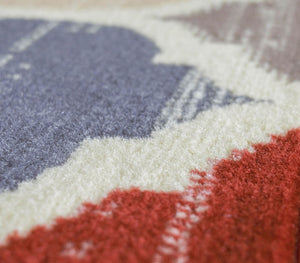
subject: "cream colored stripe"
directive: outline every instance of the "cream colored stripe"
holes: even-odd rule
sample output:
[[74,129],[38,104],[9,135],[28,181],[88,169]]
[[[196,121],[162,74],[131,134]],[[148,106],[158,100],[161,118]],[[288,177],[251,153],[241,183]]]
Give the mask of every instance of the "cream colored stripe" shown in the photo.
[[60,23],[57,22],[49,22],[51,23],[46,23],[34,29],[32,32],[21,39],[15,42],[10,49],[8,54],[1,56],[0,57],[0,68],[4,67],[7,63],[11,61],[14,57],[13,53],[19,53],[24,51],[25,50],[37,41],[44,36],[53,29]]
[[[159,263],[164,262],[163,257],[170,255],[177,258],[172,262],[177,263],[183,263],[188,262],[187,251],[188,253],[188,244],[190,236],[190,232],[194,225],[201,220],[201,214],[209,208],[205,203],[206,199],[211,193],[211,188],[213,184],[214,177],[208,173],[203,179],[199,175],[193,175],[191,179],[191,185],[182,193],[182,200],[186,203],[185,205],[178,203],[176,207],[176,213],[174,218],[169,221],[162,237],[161,244],[157,247],[157,251],[153,257],[153,263]],[[198,183],[199,179],[207,180],[203,185]],[[195,207],[195,211],[191,210],[191,205]]]
[[57,22],[52,22],[44,24],[43,24],[34,29],[34,31],[20,40],[13,44],[12,48],[10,50],[11,52],[18,53],[25,51],[27,49],[33,44],[37,41],[44,36],[53,29],[60,23]]
[[104,0],[100,1],[96,0],[58,0],[54,1],[50,0],[25,0],[21,1],[15,0],[0,0],[0,5],[1,9],[22,10],[23,14],[31,10],[37,10],[44,11],[48,13],[53,11],[68,12],[72,10],[78,12],[99,12],[112,10],[123,11],[132,11],[136,13],[141,13],[145,15],[159,15],[163,16],[170,15],[185,14],[199,10],[207,10],[218,7],[225,3],[240,2],[244,3],[273,1],[275,0],[208,0],[204,1],[194,0],[142,0],[144,1],[136,0],[114,0],[116,1]]
[[156,127],[160,128],[167,127],[171,127],[178,122],[179,118],[183,118],[183,107],[188,101],[190,95],[194,90],[197,86],[200,76],[199,72],[194,69],[188,72],[179,85],[179,86],[173,96],[168,101],[156,123]]
[[167,4],[174,4],[188,0],[142,0],[144,1],[138,0],[113,0],[115,1],[107,0],[24,0],[20,1],[16,0],[1,0],[0,3],[2,5],[8,6],[31,7],[36,7],[48,9],[68,9],[73,6],[77,6],[78,9],[86,9],[84,10],[92,9],[118,7],[124,8],[125,7],[133,8],[137,7],[141,8],[149,6],[159,6]]
[[[58,20],[68,20],[87,23],[95,23],[103,26],[110,25],[126,27],[140,33],[154,42],[161,49],[161,53],[157,54],[152,63],[182,64],[196,67],[203,76],[214,81],[215,85],[224,89],[231,90],[234,94],[248,96],[259,100],[263,99],[286,103],[292,101],[296,102],[298,98],[294,96],[290,97],[291,93],[286,91],[292,86],[283,80],[278,80],[276,72],[267,72],[265,69],[258,67],[256,63],[251,60],[251,54],[241,46],[235,45],[216,43],[212,43],[208,40],[200,40],[183,25],[177,22],[169,21],[164,21],[155,17],[145,17],[142,13],[134,12],[117,11],[92,13],[84,12],[79,13],[73,12],[48,12],[37,10],[9,10],[0,8],[0,17],[16,17],[33,18],[38,19],[42,18]],[[298,89],[293,85],[292,89]],[[299,82],[296,86],[300,86]]]
[[268,73],[250,61],[250,57],[243,49],[236,45],[225,45],[199,41],[193,34],[177,23],[161,21],[155,18],[147,19],[138,13],[122,12],[83,13],[65,12],[17,11],[0,8],[0,17],[54,18],[61,20],[68,19],[81,22],[94,22],[100,24],[125,26],[139,32],[153,40],[163,52],[154,59],[155,63],[169,63],[193,65],[223,88],[231,90],[235,93],[249,96],[258,99],[272,100],[277,104],[233,105],[224,109],[215,109],[201,114],[192,122],[177,125],[171,130],[156,131],[150,138],[142,140],[106,139],[85,140],[63,166],[47,169],[34,181],[21,184],[17,191],[2,193],[0,197],[0,240],[4,240],[7,234],[16,229],[23,234],[37,224],[50,224],[55,217],[71,215],[83,201],[99,202],[109,192],[116,187],[127,189],[132,186],[160,191],[183,190],[189,181],[187,173],[191,168],[205,169],[209,168],[208,159],[225,158],[233,148],[241,149],[249,147],[251,143],[269,141],[269,135],[284,132],[291,128],[300,126],[299,102],[300,94],[299,83],[288,84],[277,79],[274,72]]
[[200,114],[194,121],[178,125],[171,130],[166,129],[156,132],[148,139],[127,140],[119,138],[85,140],[63,166],[47,169],[33,181],[22,183],[16,191],[1,193],[0,198],[0,240],[3,241],[7,234],[17,230],[24,234],[36,224],[50,224],[57,216],[67,216],[73,214],[77,207],[84,202],[98,202],[115,188],[128,189],[133,186],[146,190],[165,191],[183,191],[190,181],[187,172],[194,168],[205,170],[209,168],[208,159],[218,159],[227,157],[231,150],[249,148],[253,142],[268,142],[270,134],[278,134],[300,125],[299,108],[264,104],[238,106],[234,105],[225,109],[218,109]]
[[0,59],[0,68],[4,67],[7,63],[13,59],[13,55],[11,54],[6,54],[8,55],[1,56]]
[[188,121],[192,119],[196,115],[197,111],[197,105],[200,100],[204,98],[205,94],[205,90],[207,86],[208,83],[206,79],[201,79],[197,84],[196,90],[192,93],[192,97],[188,103],[187,106],[187,111],[183,117],[183,121]]

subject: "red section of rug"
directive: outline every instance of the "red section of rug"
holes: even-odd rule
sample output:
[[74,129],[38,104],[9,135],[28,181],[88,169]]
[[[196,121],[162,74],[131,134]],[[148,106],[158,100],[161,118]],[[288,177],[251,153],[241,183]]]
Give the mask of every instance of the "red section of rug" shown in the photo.
[[[181,232],[180,223],[184,231],[189,230],[186,250],[176,254],[184,262],[218,262],[299,262],[299,233],[300,183],[300,130],[292,130],[285,136],[274,137],[270,143],[254,145],[255,151],[251,153],[247,151],[233,153],[232,158],[220,161],[213,169],[213,185],[205,203],[209,208],[203,212],[197,210],[192,201],[188,201],[180,193],[157,193],[133,189],[129,191],[115,191],[98,205],[86,204],[78,217],[58,219],[53,228],[35,227],[27,237],[22,238],[16,234],[10,237],[6,245],[0,248],[0,262],[17,263],[104,262],[152,262],[158,254],[168,222],[173,222],[179,206],[188,211],[180,218],[177,232]],[[175,255],[162,254],[158,258],[163,262],[169,262]],[[199,192],[207,181],[200,180],[191,193]],[[193,213],[197,215],[198,220],[191,220]],[[202,178],[206,174],[198,172]]]
[[203,216],[200,223],[191,231],[190,248],[189,254],[192,262],[271,262],[275,263],[290,262],[299,262],[299,224],[300,192],[300,130],[289,131],[285,137],[273,137],[272,142],[266,145],[258,144],[254,146],[256,152],[252,153],[246,151],[233,154],[233,159],[237,158],[241,160],[223,160],[214,168],[214,175],[217,181],[208,202],[210,208]]
[[165,223],[174,216],[176,203],[180,201],[180,195],[177,194],[145,192],[135,189],[125,192],[117,191],[110,194],[100,205],[86,204],[83,208],[84,210],[79,217],[64,219],[65,218],[58,219],[55,226],[50,230],[43,227],[35,228],[26,238],[12,237],[6,247],[0,248],[0,262],[11,263],[65,263],[70,262],[74,263],[91,262],[151,262],[151,257],[155,252],[157,243],[158,243],[165,228]]

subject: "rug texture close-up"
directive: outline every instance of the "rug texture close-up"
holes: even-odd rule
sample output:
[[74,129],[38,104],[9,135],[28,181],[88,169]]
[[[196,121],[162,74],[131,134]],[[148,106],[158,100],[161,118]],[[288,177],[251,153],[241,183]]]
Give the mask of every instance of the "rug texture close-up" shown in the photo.
[[0,0],[0,263],[239,263],[300,263],[300,0]]

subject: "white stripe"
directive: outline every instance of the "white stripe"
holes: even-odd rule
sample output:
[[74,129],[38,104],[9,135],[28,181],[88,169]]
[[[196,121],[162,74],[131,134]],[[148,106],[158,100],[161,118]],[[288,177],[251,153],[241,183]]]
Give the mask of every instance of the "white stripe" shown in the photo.
[[12,54],[9,54],[5,55],[1,57],[0,58],[0,68],[4,67],[7,63],[13,59],[13,55]]
[[195,168],[204,170],[209,168],[209,159],[215,159],[226,158],[233,149],[247,149],[254,143],[269,141],[269,134],[276,134],[284,132],[289,129],[300,126],[299,109],[288,105],[274,105],[264,104],[246,105],[233,105],[229,107],[205,112],[191,122],[180,124],[170,130],[166,129],[154,132],[150,138],[125,140],[120,138],[86,139],[62,166],[47,169],[34,180],[19,184],[17,191],[0,193],[0,242],[12,231],[17,230],[24,234],[35,225],[40,224],[49,225],[58,216],[67,216],[77,214],[77,208],[84,202],[97,203],[115,188],[128,189],[134,186],[144,190],[167,191],[182,191],[190,183],[186,173]]
[[187,111],[184,116],[183,119],[184,121],[188,121],[194,119],[192,118],[196,115],[197,109],[197,105],[200,100],[202,100],[205,95],[205,90],[208,83],[208,82],[204,80],[200,80],[195,91],[194,92],[192,98],[188,104]]
[[188,80],[184,79],[188,82],[186,83],[182,83],[182,85],[184,85],[182,94],[179,99],[175,101],[172,114],[168,117],[168,119],[166,123],[166,127],[170,127],[183,118],[183,111],[184,107],[188,100],[191,94],[196,87],[198,81],[200,76],[198,72],[194,70],[189,73],[189,75],[190,79]]
[[40,39],[53,29],[60,23],[57,22],[49,22],[51,23],[44,24],[38,27],[32,32],[31,33],[20,40],[13,44],[12,48],[10,50],[11,52],[18,53],[25,51],[27,49],[37,41]]
[[86,25],[79,23],[75,23],[71,25],[70,26],[67,30],[68,32],[73,33],[77,33]]
[[31,67],[31,65],[27,63],[20,63],[19,67],[22,69],[29,70]]
[[[209,180],[204,184],[194,183],[194,177],[191,177],[191,186],[184,192],[182,196],[184,201],[195,207],[196,214],[188,205],[177,204],[177,211],[175,217],[167,224],[167,228],[162,236],[162,241],[163,243],[159,245],[155,254],[153,258],[153,262],[158,263],[163,262],[164,255],[168,256],[169,255],[178,256],[174,262],[179,263],[186,263],[188,260],[187,254],[188,252],[188,241],[190,237],[190,231],[199,221],[202,213],[206,211],[209,208],[204,203],[207,199],[207,198],[211,193],[211,184],[214,178],[212,175],[207,175],[202,179]],[[172,252],[166,249],[170,243],[172,246]],[[180,238],[174,239],[174,233],[176,233],[175,236]],[[183,223],[182,219],[186,219]]]
[[[7,10],[0,8],[1,17],[46,18],[91,23],[95,22],[110,25],[124,26],[146,35],[159,46],[162,52],[155,57],[155,63],[187,64],[196,66],[217,82],[237,94],[243,94],[258,99],[270,99],[278,103],[273,105],[233,105],[225,109],[215,109],[205,113],[191,122],[175,125],[173,130],[155,131],[149,139],[127,140],[118,138],[86,140],[62,166],[46,169],[36,180],[22,183],[15,192],[0,193],[0,242],[4,239],[8,233],[17,230],[24,234],[37,224],[51,224],[57,216],[70,216],[82,202],[99,202],[109,192],[117,187],[128,189],[133,186],[143,189],[159,191],[182,191],[188,184],[186,172],[195,168],[206,170],[209,166],[208,159],[226,158],[232,149],[251,149],[251,143],[268,142],[271,134],[279,134],[296,127],[300,126],[299,111],[299,102],[300,94],[299,83],[288,84],[278,80],[277,75],[267,73],[255,64],[242,47],[225,44],[201,42],[189,31],[173,22],[163,23],[158,19],[148,18],[137,12],[135,19],[130,19],[133,13],[115,13],[97,12],[92,15],[88,13],[55,12],[28,10]],[[212,6],[208,1],[200,1],[205,5]],[[180,14],[183,9],[175,7]],[[193,5],[190,11],[195,9]],[[173,37],[179,41],[173,41]]]
[[212,103],[216,105],[220,105],[223,104],[223,101],[225,97],[228,92],[226,89],[218,89],[216,90],[216,94],[215,98],[214,98]]
[[99,30],[101,27],[102,26],[96,25],[92,25],[94,26],[89,26],[86,30],[86,32],[92,34],[96,34]]
[[196,88],[196,85],[199,78],[199,73],[195,70],[190,70],[183,79],[179,85],[177,90],[172,97],[167,103],[162,112],[155,126],[159,128],[164,127],[170,127],[172,126],[182,117],[183,113],[183,108],[186,102],[187,102],[191,92]]

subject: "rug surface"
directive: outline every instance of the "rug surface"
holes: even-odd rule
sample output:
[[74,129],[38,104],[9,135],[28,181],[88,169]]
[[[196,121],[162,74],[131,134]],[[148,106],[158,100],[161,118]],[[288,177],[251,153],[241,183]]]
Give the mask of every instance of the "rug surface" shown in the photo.
[[179,263],[202,262],[251,262],[300,263],[300,0],[84,0],[0,0],[0,263],[23,263],[174,262]]

